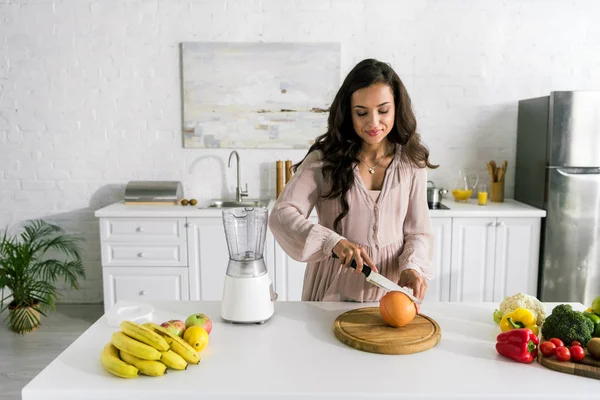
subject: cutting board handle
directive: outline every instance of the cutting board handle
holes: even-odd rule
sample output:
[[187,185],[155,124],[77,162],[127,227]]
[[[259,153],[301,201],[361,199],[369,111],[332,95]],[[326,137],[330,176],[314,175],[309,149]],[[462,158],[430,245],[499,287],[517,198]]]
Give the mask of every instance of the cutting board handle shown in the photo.
[[[371,268],[366,264],[363,264],[363,266],[361,272],[367,277],[369,276],[371,272]],[[350,266],[354,269],[356,269],[357,265],[356,260],[353,259]],[[332,252],[332,257],[338,259],[340,258],[336,255],[336,254]]]

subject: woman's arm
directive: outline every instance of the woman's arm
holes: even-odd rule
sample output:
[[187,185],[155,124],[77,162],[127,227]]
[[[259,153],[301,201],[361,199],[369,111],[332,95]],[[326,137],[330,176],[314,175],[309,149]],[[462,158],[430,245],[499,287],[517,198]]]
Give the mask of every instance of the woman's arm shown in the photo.
[[404,244],[402,253],[399,258],[400,273],[407,269],[414,269],[425,279],[430,280],[434,277],[434,273],[432,265],[434,240],[427,201],[427,173],[426,168],[415,168],[409,196],[409,201],[407,213],[403,226],[404,238]]
[[321,225],[312,223],[308,218],[318,200],[321,195],[322,180],[322,163],[318,152],[314,151],[309,154],[291,179],[284,187],[269,216],[269,227],[278,243],[289,256],[298,261],[304,262],[317,261],[330,256],[334,247],[343,237],[332,230]]

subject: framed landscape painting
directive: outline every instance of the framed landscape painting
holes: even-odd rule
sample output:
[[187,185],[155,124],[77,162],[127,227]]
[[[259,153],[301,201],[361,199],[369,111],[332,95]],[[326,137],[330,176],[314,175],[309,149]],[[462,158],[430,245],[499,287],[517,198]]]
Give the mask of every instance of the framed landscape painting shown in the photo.
[[340,85],[340,44],[332,43],[206,43],[186,42],[181,44],[182,66],[183,133],[185,148],[243,148],[304,149],[309,147],[317,136],[326,131],[329,107]]

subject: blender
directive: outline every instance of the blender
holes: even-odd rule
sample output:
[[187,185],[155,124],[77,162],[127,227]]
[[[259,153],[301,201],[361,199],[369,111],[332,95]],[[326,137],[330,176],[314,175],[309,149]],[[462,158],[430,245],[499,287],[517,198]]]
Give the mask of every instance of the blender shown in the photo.
[[224,321],[236,323],[256,323],[261,324],[267,321],[274,313],[274,302],[277,296],[272,290],[272,282],[269,276],[263,256],[268,218],[268,209],[259,207],[243,207],[223,210],[222,214],[225,233],[229,254],[229,261],[224,282],[221,315]]

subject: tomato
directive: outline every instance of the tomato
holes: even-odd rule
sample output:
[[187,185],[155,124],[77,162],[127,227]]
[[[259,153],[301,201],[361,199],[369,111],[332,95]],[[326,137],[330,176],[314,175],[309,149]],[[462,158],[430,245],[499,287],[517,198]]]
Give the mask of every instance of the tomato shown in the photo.
[[547,357],[550,357],[555,354],[556,346],[553,342],[547,341],[545,342],[544,342],[539,345],[539,349],[542,354]]
[[557,347],[555,352],[556,356],[556,358],[560,361],[566,361],[570,360],[571,356],[570,352],[568,348],[564,346],[561,346]]
[[570,348],[571,358],[575,361],[579,361],[583,360],[585,356],[585,352],[583,348],[579,345],[575,345]]
[[550,342],[554,343],[557,348],[560,347],[564,347],[564,343],[560,339],[556,338],[552,338],[551,340],[550,338]]
[[581,343],[578,341],[575,340],[571,342],[570,347],[577,346],[581,346]]

